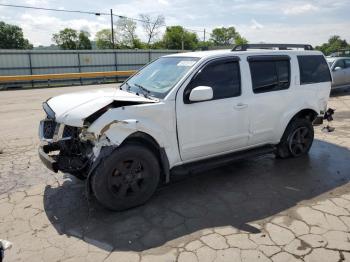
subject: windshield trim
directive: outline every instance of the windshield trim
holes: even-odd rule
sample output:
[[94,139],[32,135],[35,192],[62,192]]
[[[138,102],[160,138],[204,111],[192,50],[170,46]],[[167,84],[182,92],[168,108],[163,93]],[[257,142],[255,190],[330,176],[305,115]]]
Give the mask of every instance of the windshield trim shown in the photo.
[[[190,56],[162,56],[146,64],[139,69],[136,73],[125,80],[120,87],[121,89],[125,89],[126,91],[138,94],[142,93],[141,94],[145,97],[145,91],[146,89],[148,91],[147,94],[148,98],[163,99],[167,97],[167,96],[187,74],[194,68],[195,68],[198,63],[201,59],[202,58]],[[144,69],[155,62],[159,60],[164,58],[167,59],[183,59],[188,60],[192,59],[196,62],[195,63],[189,67],[188,71],[177,81],[173,83],[173,84],[167,91],[163,92],[156,92],[148,89],[141,84],[143,83],[137,83],[138,85],[142,85],[143,88],[141,88],[140,87],[129,82],[132,78],[139,75],[142,71]],[[132,89],[128,87],[134,87],[138,88],[141,92],[140,93],[129,89]],[[144,88],[145,90],[141,90]]]

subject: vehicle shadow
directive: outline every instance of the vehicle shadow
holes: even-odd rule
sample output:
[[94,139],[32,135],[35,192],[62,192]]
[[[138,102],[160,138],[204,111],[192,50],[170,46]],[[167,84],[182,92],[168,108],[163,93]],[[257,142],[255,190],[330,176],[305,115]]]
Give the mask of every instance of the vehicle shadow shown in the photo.
[[350,95],[350,84],[349,86],[340,88],[336,88],[331,90],[330,97],[338,97]]
[[214,227],[229,226],[255,233],[260,231],[248,223],[269,217],[296,205],[298,202],[311,199],[350,181],[350,151],[346,148],[322,141],[316,139],[309,156],[296,159],[279,160],[270,155],[238,162],[231,165],[189,176],[160,189],[152,199],[142,206],[122,212],[113,212],[103,209],[94,201],[88,203],[84,195],[84,184],[70,181],[65,182],[62,186],[56,188],[46,187],[44,195],[44,205],[47,216],[59,234],[64,234],[81,239],[91,244],[107,250],[116,250],[141,251],[160,246],[169,241],[186,237],[190,234],[194,236],[201,234],[200,230]]

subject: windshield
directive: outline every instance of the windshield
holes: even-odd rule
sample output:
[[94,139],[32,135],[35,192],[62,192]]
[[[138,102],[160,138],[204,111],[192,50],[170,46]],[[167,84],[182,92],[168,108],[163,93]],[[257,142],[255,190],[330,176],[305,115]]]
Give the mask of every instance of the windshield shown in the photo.
[[166,95],[177,83],[195,64],[200,58],[186,57],[162,57],[151,63],[142,69],[135,75],[122,85],[122,88],[128,90],[142,94],[146,96],[150,95],[159,98],[164,98]]

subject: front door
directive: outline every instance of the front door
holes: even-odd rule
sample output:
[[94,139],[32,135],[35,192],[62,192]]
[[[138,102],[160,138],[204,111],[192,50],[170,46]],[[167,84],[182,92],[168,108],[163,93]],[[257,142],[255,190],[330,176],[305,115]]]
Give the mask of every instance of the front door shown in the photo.
[[346,84],[346,68],[345,63],[343,59],[339,59],[341,60],[337,60],[334,65],[332,71],[333,69],[333,86],[340,86]]
[[345,79],[346,77],[345,83],[346,85],[350,85],[350,57],[349,59],[345,59],[344,61],[346,69],[345,70]]
[[[187,86],[178,93],[176,100],[176,105],[178,136],[180,153],[183,161],[187,161],[236,150],[247,146],[249,121],[248,116],[248,106],[245,102],[244,94],[241,82],[239,62],[236,58],[225,58],[223,59],[216,59],[208,63],[200,69]],[[213,90],[213,99],[209,101],[193,102],[189,101],[189,97],[191,90],[198,86],[210,86]]]

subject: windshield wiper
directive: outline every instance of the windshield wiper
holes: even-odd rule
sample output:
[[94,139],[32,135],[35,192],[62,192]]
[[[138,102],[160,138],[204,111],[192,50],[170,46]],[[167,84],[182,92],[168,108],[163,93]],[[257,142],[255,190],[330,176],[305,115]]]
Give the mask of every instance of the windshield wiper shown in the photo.
[[149,98],[150,98],[149,95],[151,92],[152,91],[150,91],[141,85],[136,83],[134,85],[140,89],[141,91],[142,89],[142,92],[144,96],[144,97]]
[[131,86],[130,86],[128,82],[123,83],[127,86],[126,89],[126,91],[130,91]]

